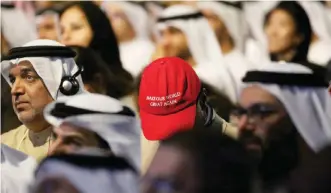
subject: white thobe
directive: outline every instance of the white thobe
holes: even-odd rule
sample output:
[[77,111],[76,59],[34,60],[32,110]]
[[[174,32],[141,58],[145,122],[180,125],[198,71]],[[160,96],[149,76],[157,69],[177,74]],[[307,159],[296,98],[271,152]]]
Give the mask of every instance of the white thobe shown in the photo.
[[123,67],[135,77],[136,77],[141,73],[145,66],[149,64],[151,57],[154,51],[154,47],[153,43],[149,40],[140,39],[136,39],[129,42],[121,43],[119,47],[120,49],[120,55],[123,66]]
[[1,177],[1,193],[24,193],[28,192],[28,187],[32,181],[35,168],[37,164],[35,160],[27,155],[23,153],[9,147],[7,145],[1,144],[1,165],[0,169]]

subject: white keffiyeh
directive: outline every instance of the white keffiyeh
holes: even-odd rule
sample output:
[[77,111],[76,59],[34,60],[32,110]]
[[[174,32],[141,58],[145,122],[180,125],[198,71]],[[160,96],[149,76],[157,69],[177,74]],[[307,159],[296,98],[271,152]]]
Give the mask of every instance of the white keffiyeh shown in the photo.
[[[137,171],[140,171],[140,126],[135,116],[129,116],[117,114],[123,110],[123,106],[120,101],[110,97],[98,94],[87,93],[89,94],[83,94],[70,97],[60,98],[56,101],[50,104],[45,108],[44,115],[46,120],[55,127],[59,127],[61,124],[66,123],[72,124],[78,127],[94,132],[107,142],[111,148],[112,152],[127,159],[134,166]],[[53,116],[51,112],[55,107],[57,103],[65,103],[66,106],[98,112],[101,112],[99,113],[88,114],[69,116],[65,119]]]
[[[5,60],[1,62],[1,72],[4,78],[11,87],[12,85],[9,79],[9,72],[13,65],[17,65],[22,61],[29,61],[32,65],[37,74],[40,76],[53,99],[55,100],[59,97],[64,96],[59,90],[60,85],[61,83],[62,77],[67,76],[73,75],[78,71],[78,67],[75,62],[73,58],[46,57],[26,57],[22,58],[14,59],[10,60]],[[40,40],[35,40],[28,43],[21,47],[40,46],[65,46],[53,40],[48,40],[38,39]],[[79,93],[86,92],[84,89],[84,85],[80,74],[77,78],[80,86],[80,90]]]
[[[268,84],[256,82],[244,83],[243,89],[252,85],[257,85],[269,92],[281,101],[294,124],[305,141],[315,152],[317,152],[326,146],[331,144],[331,98],[327,88],[313,87],[282,86],[275,84]],[[294,64],[288,63],[284,65],[277,63],[271,63],[260,69],[260,71],[275,72],[294,74],[298,73],[313,74],[312,70],[299,64]]]
[[[203,16],[199,18],[183,19],[177,19],[158,22],[156,28],[157,35],[160,36],[161,31],[169,27],[174,27],[182,31],[185,35],[187,39],[189,49],[197,65],[194,68],[199,77],[202,80],[227,96],[231,101],[235,102],[236,98],[236,94],[235,81],[226,65],[225,64],[221,49],[214,32],[208,22]],[[164,10],[160,17],[162,18],[166,18],[199,13],[199,10],[193,7],[186,5],[174,5]]]

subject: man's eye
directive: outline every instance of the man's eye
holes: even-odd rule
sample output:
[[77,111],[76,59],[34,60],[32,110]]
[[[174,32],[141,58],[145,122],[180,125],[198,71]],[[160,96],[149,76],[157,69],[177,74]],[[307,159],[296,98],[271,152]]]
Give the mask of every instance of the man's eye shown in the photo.
[[15,81],[15,78],[14,77],[10,77],[9,80],[12,85]]
[[34,77],[29,75],[25,78],[29,81],[33,81],[34,79]]

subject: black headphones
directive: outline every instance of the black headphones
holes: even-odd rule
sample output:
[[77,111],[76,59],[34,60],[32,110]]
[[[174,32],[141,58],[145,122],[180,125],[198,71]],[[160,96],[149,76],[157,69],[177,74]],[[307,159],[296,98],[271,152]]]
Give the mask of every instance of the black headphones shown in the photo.
[[198,103],[199,108],[203,117],[205,121],[204,126],[207,127],[211,125],[213,121],[214,114],[214,110],[213,109],[210,105],[207,100],[207,92],[205,88],[202,88],[199,96]]
[[[76,52],[74,52],[71,48],[63,46],[50,46],[45,45],[41,46],[36,46],[20,47],[12,48],[9,52],[7,56],[1,58],[2,62],[4,60],[9,60],[26,57],[50,57],[69,58],[73,58],[76,56]],[[59,89],[61,93],[68,96],[77,94],[80,88],[79,81],[78,83],[77,77],[83,72],[83,68],[78,65],[78,71],[74,74],[70,76],[66,76],[62,77]]]
[[74,74],[71,76],[66,76],[62,77],[59,89],[59,91],[63,94],[67,96],[69,96],[77,94],[80,88],[79,81],[78,83],[77,77],[82,73],[84,69],[82,67],[78,66],[78,71]]

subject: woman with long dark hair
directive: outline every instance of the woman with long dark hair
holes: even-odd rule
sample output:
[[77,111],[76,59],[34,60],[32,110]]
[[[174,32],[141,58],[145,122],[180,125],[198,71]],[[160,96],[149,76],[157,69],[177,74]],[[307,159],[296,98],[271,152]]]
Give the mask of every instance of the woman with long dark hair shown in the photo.
[[66,45],[73,45],[91,48],[98,53],[107,64],[111,71],[118,76],[124,79],[128,82],[133,83],[133,77],[127,71],[123,69],[121,61],[119,52],[118,45],[115,35],[108,19],[104,12],[96,5],[90,1],[74,1],[76,2],[69,3],[62,11],[60,15],[60,21],[62,33],[62,37],[61,42]]
[[283,61],[297,63],[304,65],[312,69],[317,73],[326,74],[325,68],[319,66],[308,62],[308,53],[313,34],[311,24],[307,14],[300,4],[294,1],[282,1],[266,15],[264,25],[264,29],[267,37],[268,43],[268,49],[271,61]]

